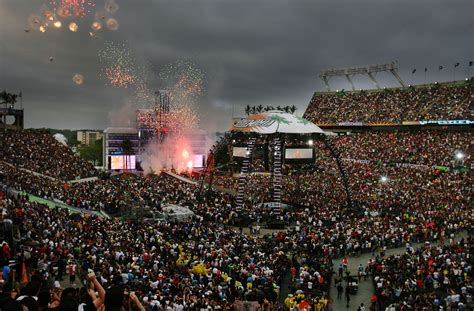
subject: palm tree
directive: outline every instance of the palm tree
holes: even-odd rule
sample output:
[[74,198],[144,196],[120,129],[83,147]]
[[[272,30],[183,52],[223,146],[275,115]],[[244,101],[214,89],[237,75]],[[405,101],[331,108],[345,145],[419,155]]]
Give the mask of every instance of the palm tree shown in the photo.
[[281,106],[277,106],[276,110],[282,111],[282,107]]
[[295,105],[292,105],[290,108],[291,113],[294,114],[297,109]]
[[260,105],[258,105],[257,109],[258,113],[261,113],[263,109],[263,107],[260,103]]
[[126,140],[122,142],[121,145],[122,152],[125,158],[125,170],[129,169],[127,167],[128,160],[130,155],[133,154],[133,145],[131,141],[130,140]]
[[245,108],[245,112],[247,116],[250,114],[250,107],[248,104]]

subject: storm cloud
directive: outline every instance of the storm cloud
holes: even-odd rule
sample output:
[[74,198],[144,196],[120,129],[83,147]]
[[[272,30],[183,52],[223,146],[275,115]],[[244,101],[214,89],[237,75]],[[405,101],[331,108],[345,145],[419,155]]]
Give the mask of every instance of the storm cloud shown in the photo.
[[[100,75],[101,67],[97,54],[106,41],[127,42],[135,57],[151,71],[157,73],[167,64],[182,59],[190,60],[206,73],[206,92],[198,103],[204,127],[222,130],[229,126],[232,115],[242,115],[245,105],[297,105],[297,114],[302,114],[314,91],[325,89],[318,77],[319,71],[328,68],[398,61],[402,78],[408,83],[425,83],[424,68],[428,67],[426,82],[453,80],[453,63],[460,62],[456,75],[457,80],[468,76],[468,62],[472,60],[474,46],[472,37],[474,2],[470,0],[418,0],[385,1],[349,0],[317,1],[313,0],[116,0],[120,7],[115,16],[121,25],[118,31],[101,31],[99,40],[90,38],[88,33],[94,14],[78,20],[79,32],[73,33],[64,28],[41,33],[36,31],[26,32],[28,15],[38,13],[42,4],[48,5],[48,1],[16,0],[0,0],[0,88],[12,92],[22,91],[27,127],[86,128],[104,128],[110,125],[110,115],[120,110],[131,95],[129,90],[118,89],[108,86]],[[378,75],[383,86],[396,86],[396,80],[389,75]],[[354,79],[357,88],[373,88],[371,82],[362,77]],[[350,88],[344,79],[334,79],[330,85],[335,89]],[[84,75],[84,85],[76,85],[71,80],[75,72]],[[103,5],[103,0],[96,0],[98,11]],[[413,77],[410,71],[417,67],[417,72]],[[438,65],[443,65],[445,69],[438,71]]]

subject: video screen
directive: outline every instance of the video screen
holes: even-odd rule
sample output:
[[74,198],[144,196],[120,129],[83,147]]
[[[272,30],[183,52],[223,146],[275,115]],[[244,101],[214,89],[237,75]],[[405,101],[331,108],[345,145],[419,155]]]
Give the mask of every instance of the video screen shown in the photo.
[[196,154],[198,155],[194,155],[193,161],[195,169],[196,168],[202,168],[204,165],[204,155],[200,154]]
[[116,156],[112,156],[110,157],[111,167],[112,170],[135,170],[136,168],[136,156],[134,155],[126,155],[128,156],[123,155],[120,155]]
[[285,151],[285,159],[312,159],[313,157],[313,149],[311,148],[286,148]]
[[233,147],[233,157],[246,157],[247,152],[247,148],[245,147]]

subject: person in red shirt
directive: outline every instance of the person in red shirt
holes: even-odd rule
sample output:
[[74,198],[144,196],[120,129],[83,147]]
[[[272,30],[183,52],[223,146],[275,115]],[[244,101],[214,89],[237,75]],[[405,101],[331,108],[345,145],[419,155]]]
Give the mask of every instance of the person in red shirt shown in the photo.
[[2,248],[2,252],[3,258],[8,259],[12,258],[11,257],[10,248],[7,242],[4,242]]

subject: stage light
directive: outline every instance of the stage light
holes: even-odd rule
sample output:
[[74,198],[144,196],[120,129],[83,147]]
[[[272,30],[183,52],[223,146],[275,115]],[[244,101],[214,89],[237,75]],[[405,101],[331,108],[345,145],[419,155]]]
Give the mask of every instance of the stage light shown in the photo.
[[189,152],[187,150],[183,150],[182,155],[184,159],[187,159],[189,156]]
[[313,146],[313,141],[311,138],[309,141],[308,139],[308,144],[309,146]]
[[465,154],[461,151],[457,151],[455,154],[455,158],[458,160],[462,160],[465,156]]
[[62,24],[61,21],[57,21],[55,22],[54,23],[54,27],[59,28],[63,25]]
[[187,167],[190,169],[194,168],[193,167],[193,161],[188,161],[187,163]]
[[386,176],[381,176],[380,178],[380,182],[383,183],[389,182],[388,181],[388,177]]

